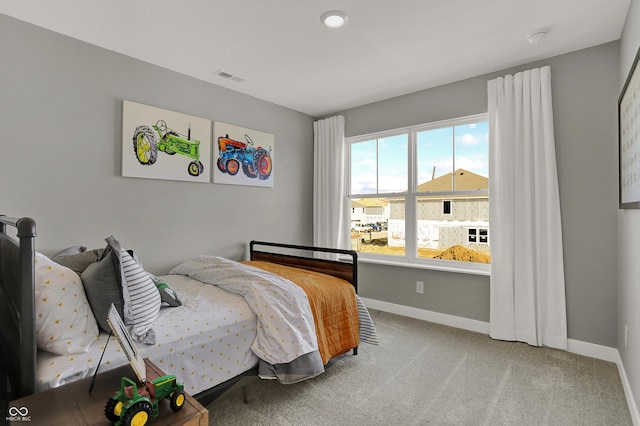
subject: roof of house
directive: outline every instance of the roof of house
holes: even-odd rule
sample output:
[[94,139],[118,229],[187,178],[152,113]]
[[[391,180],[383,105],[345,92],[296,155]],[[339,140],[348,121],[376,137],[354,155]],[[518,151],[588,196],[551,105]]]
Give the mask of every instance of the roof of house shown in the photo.
[[351,207],[354,208],[379,207],[384,207],[389,203],[385,200],[377,198],[361,198],[363,199],[351,200]]
[[[455,190],[469,190],[488,189],[488,183],[489,181],[487,177],[474,173],[464,169],[459,169],[455,171]],[[417,188],[418,192],[439,191],[452,191],[452,173],[448,173],[439,177],[421,184]]]

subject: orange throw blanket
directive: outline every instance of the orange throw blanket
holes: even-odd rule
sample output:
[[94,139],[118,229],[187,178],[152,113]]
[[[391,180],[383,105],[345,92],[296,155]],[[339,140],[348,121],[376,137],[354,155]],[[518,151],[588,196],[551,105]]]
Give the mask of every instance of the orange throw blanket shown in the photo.
[[333,357],[343,354],[359,345],[359,320],[354,287],[345,280],[325,274],[262,261],[246,261],[242,263],[276,274],[293,282],[303,289],[307,295],[314,318],[319,350],[324,365]]

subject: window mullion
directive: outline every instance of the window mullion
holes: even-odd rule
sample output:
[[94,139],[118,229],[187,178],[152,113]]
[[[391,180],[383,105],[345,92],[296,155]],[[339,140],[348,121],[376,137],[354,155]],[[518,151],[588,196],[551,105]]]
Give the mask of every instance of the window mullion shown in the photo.
[[418,168],[417,161],[417,132],[413,129],[409,134],[408,164],[408,193],[416,193],[418,184],[417,169]]
[[456,183],[455,179],[456,165],[456,154],[455,143],[456,127],[452,125],[452,137],[451,144],[452,150],[451,148],[452,154],[452,177],[451,175],[452,181],[452,191],[456,191]]
[[417,182],[417,133],[413,129],[409,134],[408,165],[408,192],[405,201],[405,252],[408,260],[413,261],[417,256],[417,203],[416,192],[418,183]]
[[411,261],[415,260],[417,256],[417,216],[416,212],[417,208],[417,199],[415,193],[408,193],[405,199],[405,252],[408,260]]
[[375,172],[376,186],[376,193],[380,193],[379,178],[379,173],[380,169],[379,162],[380,161],[379,154],[379,139],[376,139],[376,162],[375,160],[376,168]]

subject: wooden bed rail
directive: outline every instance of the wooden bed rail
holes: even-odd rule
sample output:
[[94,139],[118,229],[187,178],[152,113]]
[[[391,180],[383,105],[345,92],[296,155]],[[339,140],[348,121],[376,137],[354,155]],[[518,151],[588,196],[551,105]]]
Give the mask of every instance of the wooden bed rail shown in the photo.
[[[5,369],[9,380],[11,398],[34,394],[36,389],[36,353],[34,285],[35,281],[35,250],[36,222],[30,218],[12,218],[0,214],[0,324],[0,337],[2,356],[0,368]],[[7,234],[7,225],[17,229],[18,242]]]
[[[351,283],[354,287],[356,294],[358,290],[357,252],[350,250],[328,248],[258,241],[252,240],[250,243],[250,260],[262,261],[266,261],[294,267],[298,267],[323,273],[341,278]],[[293,254],[266,252],[256,249],[255,246],[262,246],[309,252],[317,252],[341,255],[340,257],[347,256],[347,261],[332,260],[323,258],[298,256]]]

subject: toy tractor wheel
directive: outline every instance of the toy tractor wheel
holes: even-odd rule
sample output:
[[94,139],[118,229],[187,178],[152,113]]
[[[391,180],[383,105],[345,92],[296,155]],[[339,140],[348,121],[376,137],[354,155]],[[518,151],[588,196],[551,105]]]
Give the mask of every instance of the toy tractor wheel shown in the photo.
[[233,176],[237,174],[239,170],[240,166],[238,161],[235,159],[229,159],[226,163],[226,169],[228,174]]
[[110,398],[107,402],[105,406],[105,415],[109,421],[114,422],[120,419],[120,415],[124,404],[116,399]]
[[157,159],[157,137],[155,131],[151,128],[147,126],[138,126],[134,132],[133,143],[134,152],[141,165],[151,165],[155,163]]
[[122,419],[121,425],[128,426],[144,426],[152,415],[152,409],[151,404],[147,401],[140,401],[131,406],[126,412]]
[[265,180],[268,179],[272,171],[272,160],[270,155],[267,151],[263,149],[259,149],[256,153],[254,157],[258,175],[261,180]]
[[170,402],[170,406],[173,411],[179,411],[183,407],[185,400],[185,395],[183,391],[179,390],[178,390],[171,395]]

